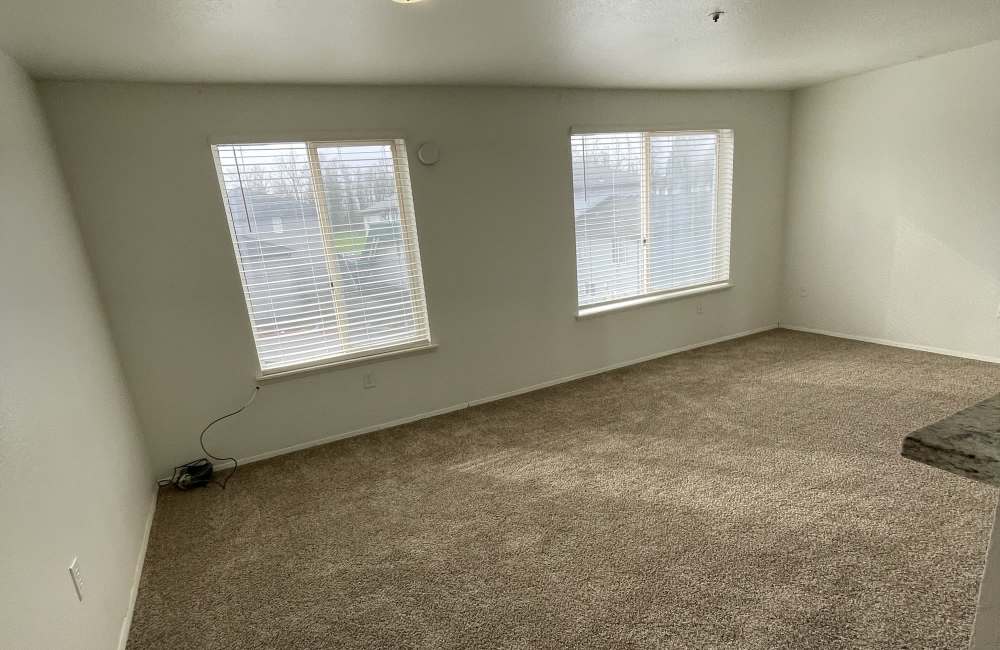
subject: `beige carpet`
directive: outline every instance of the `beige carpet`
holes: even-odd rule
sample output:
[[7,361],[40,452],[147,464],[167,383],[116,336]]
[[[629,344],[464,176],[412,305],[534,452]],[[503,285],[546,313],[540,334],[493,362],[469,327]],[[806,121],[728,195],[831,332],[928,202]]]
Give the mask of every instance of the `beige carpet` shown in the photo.
[[557,387],[289,455],[243,468],[227,488],[160,495],[128,647],[134,648],[964,648],[969,634],[996,491],[898,457],[901,438],[908,432],[1000,391],[1000,366],[780,330],[657,360]]

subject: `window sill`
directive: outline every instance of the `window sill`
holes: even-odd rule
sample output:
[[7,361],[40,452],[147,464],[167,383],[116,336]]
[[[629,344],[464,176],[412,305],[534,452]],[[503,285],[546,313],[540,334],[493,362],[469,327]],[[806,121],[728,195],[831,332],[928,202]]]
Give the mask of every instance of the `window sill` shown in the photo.
[[401,357],[429,352],[437,349],[438,344],[428,342],[404,348],[385,351],[347,359],[322,362],[312,365],[297,367],[265,373],[258,373],[257,378],[258,383],[275,381],[323,371],[347,368]]
[[654,303],[666,301],[728,289],[734,286],[732,282],[727,281],[697,287],[638,297],[590,307],[586,307],[579,309],[576,316],[578,320],[590,318],[608,313],[632,308]]

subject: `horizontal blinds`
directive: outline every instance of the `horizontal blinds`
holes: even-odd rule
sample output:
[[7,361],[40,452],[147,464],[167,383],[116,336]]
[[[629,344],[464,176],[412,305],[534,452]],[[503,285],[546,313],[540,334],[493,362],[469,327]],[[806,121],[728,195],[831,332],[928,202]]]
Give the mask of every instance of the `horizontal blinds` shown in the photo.
[[729,279],[733,138],[731,129],[706,131],[660,132],[583,133],[571,135],[577,257],[578,303],[582,308],[647,295],[724,282]]
[[361,142],[293,142],[213,145],[218,174],[262,372],[269,372],[341,358],[359,356],[430,340],[405,148],[401,140]]

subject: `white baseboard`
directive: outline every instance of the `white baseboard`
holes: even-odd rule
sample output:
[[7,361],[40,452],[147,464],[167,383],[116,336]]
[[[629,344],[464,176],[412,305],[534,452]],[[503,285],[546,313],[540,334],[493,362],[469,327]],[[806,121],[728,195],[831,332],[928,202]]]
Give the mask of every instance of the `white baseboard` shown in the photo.
[[760,333],[778,328],[778,324],[775,324],[680,347],[607,366],[591,371],[587,371],[537,384],[484,398],[470,401],[466,406],[475,406],[523,394],[561,384],[596,375],[660,358],[703,347]]
[[134,613],[145,558],[156,508],[158,490],[154,489],[135,568],[128,607],[121,626],[118,646],[118,650],[125,650]]
[[[779,324],[775,324],[749,330],[660,352],[593,370],[574,374],[506,392],[455,404],[447,407],[346,432],[335,434],[314,440],[238,459],[240,465],[248,464],[372,432],[405,424],[491,402],[576,380],[682,352],[756,334],[777,328]],[[233,463],[223,462],[215,465],[216,469],[226,469]]]
[[908,343],[886,339],[848,334],[840,332],[805,327],[780,324],[779,328],[870,343],[937,354],[993,363],[1000,363],[1000,357],[996,357],[965,352],[943,348]]

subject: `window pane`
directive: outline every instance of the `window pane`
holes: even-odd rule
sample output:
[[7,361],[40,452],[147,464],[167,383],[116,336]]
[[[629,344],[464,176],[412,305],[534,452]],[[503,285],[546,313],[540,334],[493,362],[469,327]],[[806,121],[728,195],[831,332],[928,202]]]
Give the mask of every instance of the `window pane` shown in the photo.
[[577,256],[578,302],[579,307],[601,305],[648,295],[725,282],[729,276],[729,245],[732,167],[732,132],[728,130],[709,131],[574,134],[571,138]]
[[651,135],[650,256],[650,290],[655,291],[711,283],[718,273],[715,264],[716,242],[716,163],[717,133],[694,133],[696,134]]
[[333,313],[333,295],[325,258],[323,237],[313,196],[307,149],[304,143],[220,146],[216,148],[218,163],[251,319],[262,367],[296,363],[312,359],[318,346],[327,346],[333,355],[340,350]]
[[400,199],[397,188],[392,149],[391,145],[353,146],[326,146],[318,148],[319,166],[332,226],[335,263],[339,279],[343,334],[348,345],[392,344],[411,337],[422,327],[422,319],[417,313],[400,210]]
[[429,339],[404,148],[398,141],[371,143],[290,143],[219,145],[214,147],[219,175],[262,371],[344,357]]
[[571,140],[576,230],[578,297],[580,305],[593,304],[641,292],[643,283],[641,201],[643,166],[643,141],[640,133],[573,136]]

